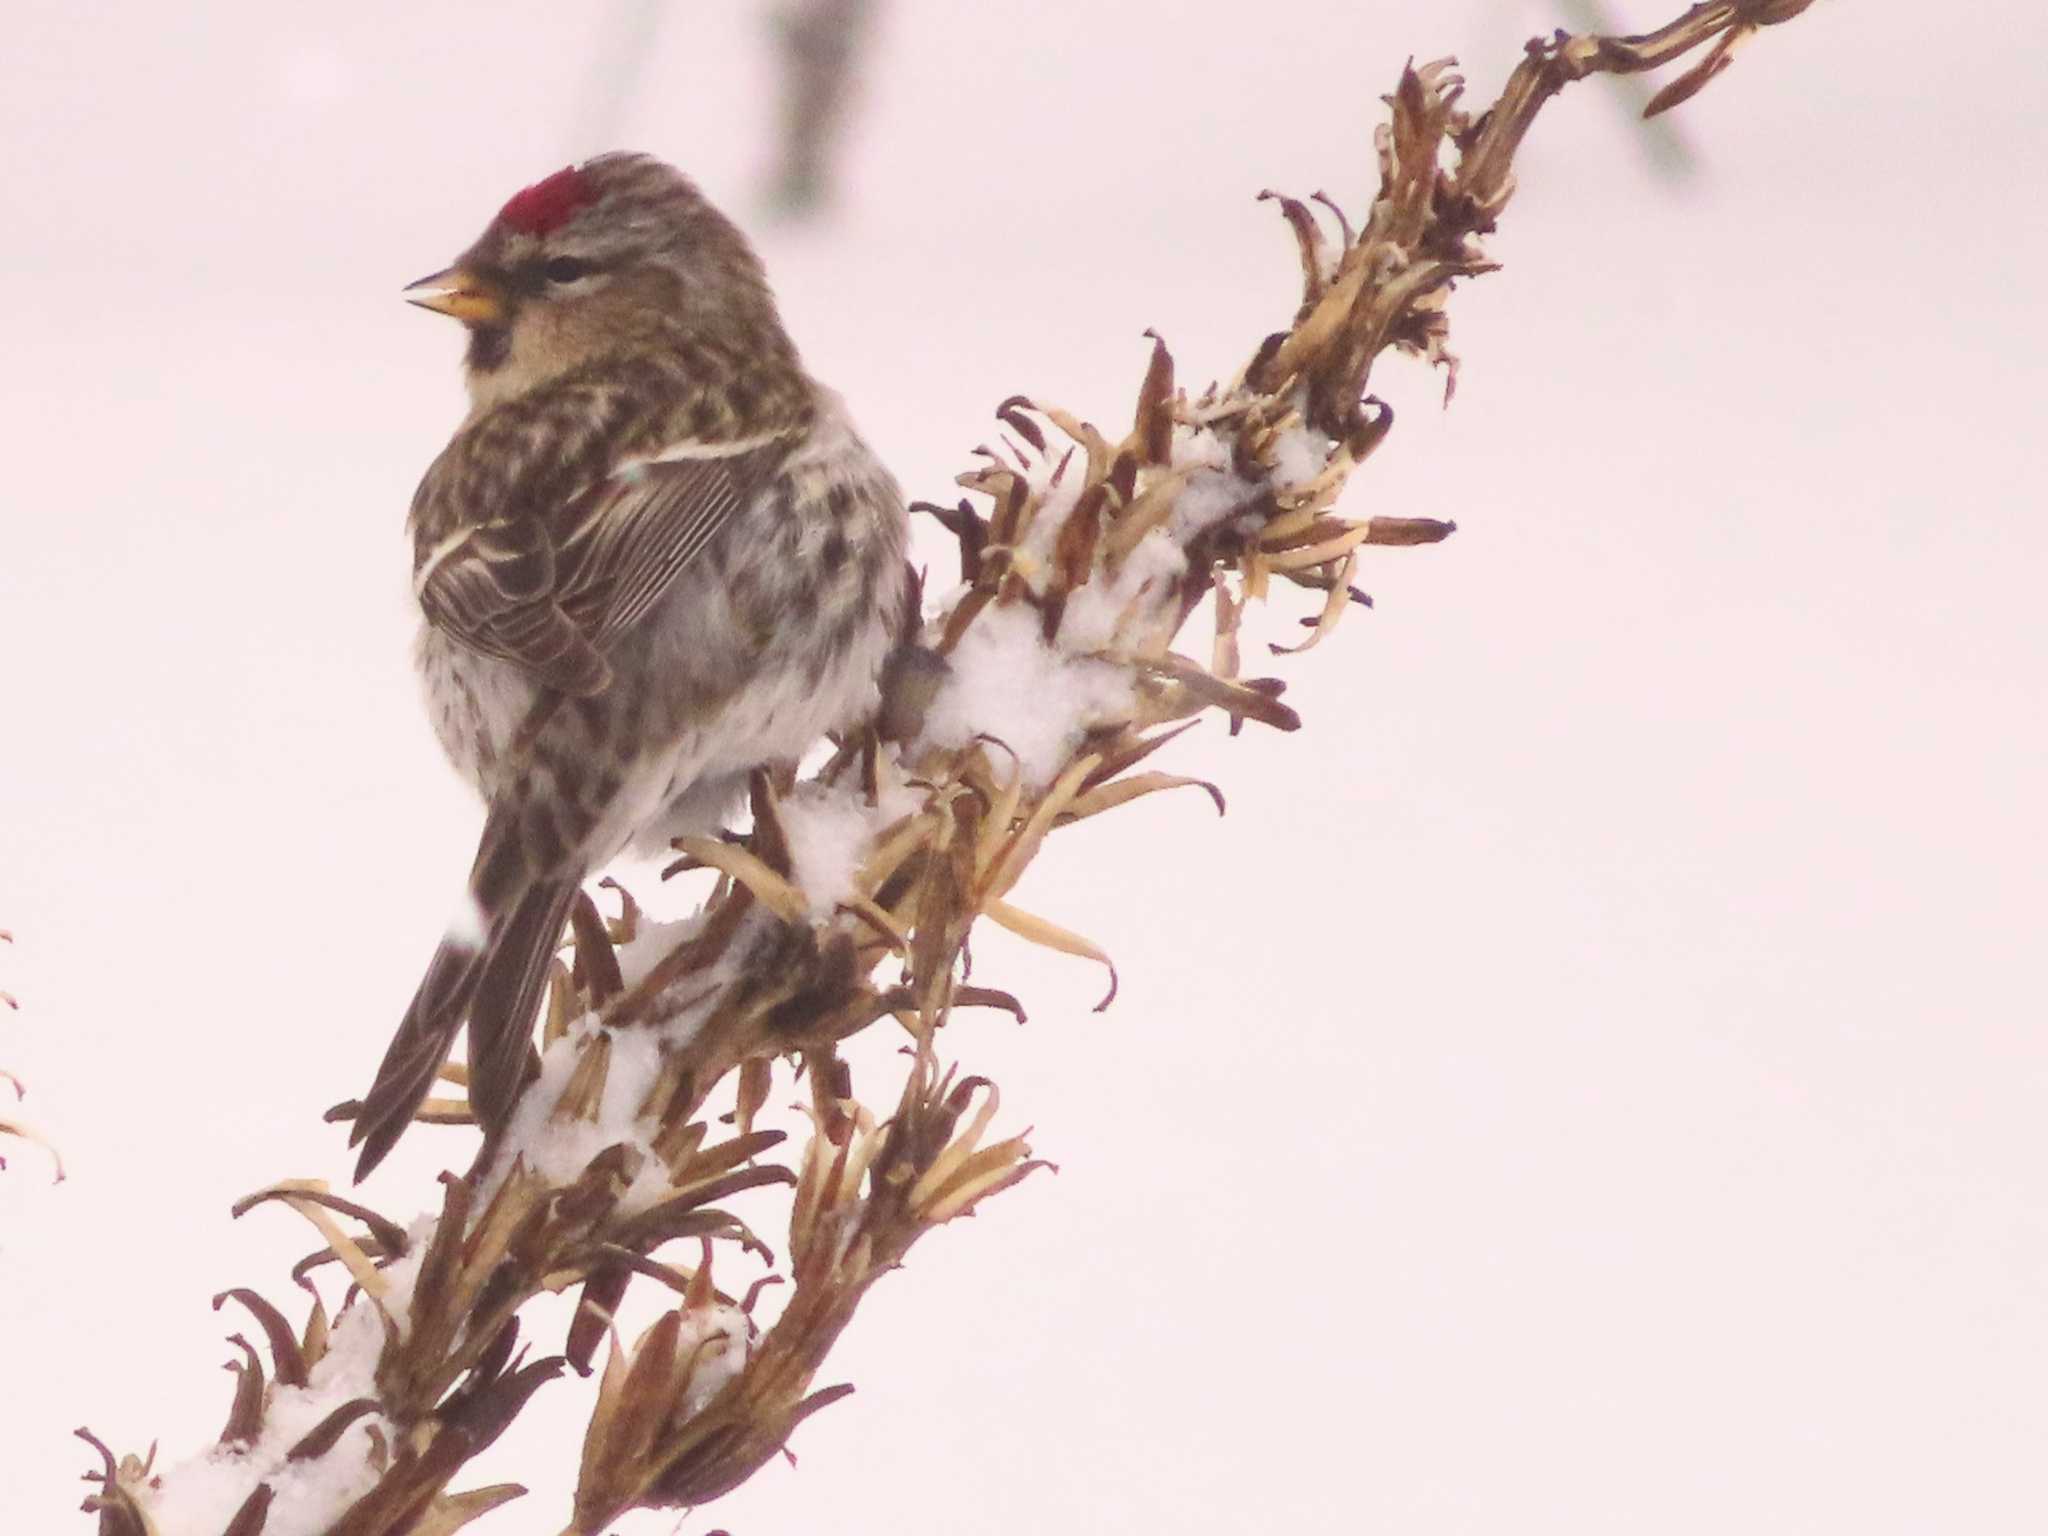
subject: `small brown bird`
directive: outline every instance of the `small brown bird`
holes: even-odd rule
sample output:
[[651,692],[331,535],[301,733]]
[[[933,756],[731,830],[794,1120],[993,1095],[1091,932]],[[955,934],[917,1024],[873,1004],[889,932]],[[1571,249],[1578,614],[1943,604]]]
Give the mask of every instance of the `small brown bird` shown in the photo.
[[850,426],[837,397],[808,377],[782,325],[759,261],[740,232],[678,171],[644,154],[611,153],[557,173],[513,196],[456,264],[408,288],[414,302],[468,326],[469,415],[420,483],[409,516],[422,625],[416,655],[433,724],[446,753],[488,802],[464,913],[440,942],[353,1125],[361,1180],[404,1131],[467,1019],[471,1102],[488,1135],[501,1131],[529,1070],[531,1028],[550,957],[580,883],[629,845],[712,828],[756,765],[795,758],[825,733],[858,725],[876,709],[879,678],[907,619],[906,515],[897,485]]

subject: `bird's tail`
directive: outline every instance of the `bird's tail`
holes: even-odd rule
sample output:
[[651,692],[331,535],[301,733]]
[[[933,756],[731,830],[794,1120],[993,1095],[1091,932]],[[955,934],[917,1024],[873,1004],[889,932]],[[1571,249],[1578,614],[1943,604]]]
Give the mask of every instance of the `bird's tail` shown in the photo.
[[[532,1024],[551,957],[579,885],[572,877],[543,880],[503,889],[504,882],[491,880],[492,862],[481,852],[472,892],[480,921],[447,934],[433,957],[354,1120],[350,1143],[362,1146],[354,1176],[359,1183],[387,1155],[429,1093],[466,1015],[469,1023],[470,1104],[488,1136],[503,1129],[528,1070]],[[493,844],[487,830],[485,851]]]
[[579,887],[573,879],[544,882],[531,887],[517,904],[486,957],[470,1005],[469,1064],[469,1101],[480,1123],[493,1135],[502,1129],[527,1078],[532,1050],[532,1029],[550,965]]

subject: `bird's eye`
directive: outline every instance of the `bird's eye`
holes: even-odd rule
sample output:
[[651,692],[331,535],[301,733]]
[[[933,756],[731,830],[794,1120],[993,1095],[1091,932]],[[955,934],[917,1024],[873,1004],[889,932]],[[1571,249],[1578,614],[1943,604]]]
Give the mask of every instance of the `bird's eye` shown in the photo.
[[548,282],[564,284],[573,282],[585,275],[589,270],[588,264],[574,257],[562,256],[548,260],[543,270]]

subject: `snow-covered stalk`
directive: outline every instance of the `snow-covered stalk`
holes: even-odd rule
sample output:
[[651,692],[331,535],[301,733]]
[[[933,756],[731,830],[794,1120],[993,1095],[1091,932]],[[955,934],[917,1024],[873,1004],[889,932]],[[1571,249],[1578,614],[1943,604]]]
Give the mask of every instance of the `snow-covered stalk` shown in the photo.
[[[1373,363],[1390,348],[1453,369],[1445,304],[1455,280],[1492,270],[1479,244],[1510,198],[1514,150],[1546,99],[1585,74],[1636,72],[1707,50],[1651,107],[1682,101],[1726,65],[1733,44],[1808,0],[1719,0],[1641,38],[1557,37],[1534,42],[1490,111],[1472,118],[1449,60],[1404,71],[1377,139],[1379,189],[1355,231],[1335,203],[1276,198],[1301,252],[1301,303],[1229,385],[1184,391],[1165,342],[1155,341],[1129,428],[1112,435],[1049,404],[1014,397],[997,409],[1003,431],[960,482],[983,501],[931,508],[959,543],[961,584],[929,605],[923,647],[897,671],[877,738],[849,743],[813,778],[758,774],[745,838],[688,840],[680,866],[713,869],[718,883],[696,918],[666,927],[644,920],[630,897],[610,924],[587,899],[577,907],[573,964],[558,964],[542,1034],[543,1063],[505,1134],[410,1227],[305,1182],[274,1186],[243,1204],[286,1203],[315,1223],[324,1246],[297,1271],[338,1263],[351,1283],[334,1319],[318,1299],[301,1330],[253,1291],[226,1293],[265,1334],[271,1366],[239,1336],[234,1405],[215,1448],[167,1472],[106,1452],[96,1507],[105,1536],[374,1536],[451,1532],[520,1491],[510,1485],[451,1495],[448,1483],[556,1375],[603,1366],[565,1536],[593,1536],[629,1510],[697,1505],[732,1489],[783,1448],[797,1423],[847,1389],[812,1384],[867,1289],[923,1236],[1039,1167],[1021,1136],[988,1140],[999,1102],[993,1085],[941,1069],[936,1036],[959,1007],[1020,1008],[1011,995],[965,984],[960,959],[984,918],[1047,947],[1110,965],[1094,943],[1011,901],[1050,834],[1157,791],[1205,783],[1157,769],[1153,756],[1200,713],[1294,730],[1278,680],[1242,677],[1236,625],[1245,605],[1282,581],[1318,594],[1300,650],[1325,638],[1360,594],[1352,582],[1368,549],[1441,539],[1445,522],[1340,516],[1339,493],[1391,427],[1390,411],[1366,393]],[[723,1203],[749,1190],[790,1186],[784,1302],[768,1324],[712,1281],[713,1245],[768,1249]],[[857,1099],[838,1042],[877,1023],[906,1033],[911,1065],[893,1108],[880,1116]],[[768,1160],[784,1137],[755,1125],[781,1062],[799,1067],[812,1135],[788,1168]],[[576,1287],[583,1298],[559,1354],[529,1362],[519,1348],[521,1307],[541,1291]],[[611,1320],[636,1278],[675,1292],[675,1306],[629,1346]],[[1204,660],[1173,648],[1188,618],[1210,597],[1215,623]],[[702,1249],[687,1271],[655,1256],[679,1238]],[[428,1118],[462,1119],[453,1097],[429,1102]]]

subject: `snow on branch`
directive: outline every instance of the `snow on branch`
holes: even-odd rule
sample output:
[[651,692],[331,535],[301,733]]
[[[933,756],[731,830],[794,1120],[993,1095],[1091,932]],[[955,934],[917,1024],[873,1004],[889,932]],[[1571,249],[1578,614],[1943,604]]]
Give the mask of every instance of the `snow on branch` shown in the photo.
[[[1284,583],[1313,594],[1301,649],[1325,639],[1361,594],[1353,583],[1369,550],[1440,540],[1451,526],[1425,519],[1343,517],[1339,493],[1392,427],[1391,411],[1367,393],[1376,360],[1393,349],[1454,371],[1445,306],[1455,280],[1493,270],[1481,243],[1510,199],[1515,148],[1545,102],[1573,80],[1699,58],[1651,101],[1657,111],[1699,90],[1756,28],[1797,14],[1808,0],[1719,0],[1638,38],[1563,35],[1533,42],[1493,107],[1473,117],[1451,60],[1404,70],[1376,138],[1380,185],[1356,228],[1332,200],[1272,196],[1299,245],[1302,296],[1289,327],[1266,338],[1234,381],[1190,393],[1164,340],[1155,341],[1129,426],[1110,434],[1051,403],[1012,397],[952,506],[924,506],[957,540],[961,582],[929,605],[921,644],[896,668],[876,734],[844,745],[814,777],[757,773],[745,837],[685,840],[677,866],[714,871],[711,899],[686,923],[651,923],[623,891],[616,920],[581,899],[541,1028],[542,1066],[503,1137],[442,1187],[438,1209],[405,1225],[310,1181],[272,1185],[237,1208],[285,1205],[312,1223],[321,1243],[292,1276],[316,1294],[303,1327],[253,1290],[222,1294],[262,1333],[269,1358],[237,1334],[233,1403],[214,1446],[166,1471],[106,1449],[92,1498],[103,1536],[445,1536],[521,1492],[513,1484],[449,1493],[459,1471],[565,1370],[600,1375],[564,1536],[593,1536],[631,1509],[697,1506],[739,1486],[847,1387],[814,1382],[867,1290],[924,1236],[1043,1166],[1021,1136],[999,1134],[996,1085],[940,1065],[937,1035],[956,1008],[1023,1009],[1011,995],[964,982],[960,957],[980,920],[1104,967],[1107,1004],[1116,973],[1094,942],[1012,902],[1020,879],[1054,832],[1154,793],[1209,784],[1157,767],[1159,752],[1201,713],[1291,731],[1300,725],[1277,679],[1242,675],[1237,632],[1244,606]],[[838,1043],[872,1025],[905,1033],[911,1066],[892,1103],[878,1110],[857,1095]],[[532,1359],[521,1346],[521,1308],[543,1290],[582,1296],[559,1352]],[[789,1062],[800,1080],[810,1137],[781,1163],[783,1134],[755,1123]],[[720,1245],[778,1261],[781,1305],[765,1318],[763,1282],[736,1296],[713,1278]],[[787,1189],[781,1255],[725,1207],[737,1195]],[[629,1345],[612,1319],[635,1282],[672,1293],[670,1310]],[[1207,598],[1215,618],[1203,657],[1174,644]],[[347,1292],[332,1316],[309,1276],[337,1266]],[[467,1118],[453,1093],[422,1110],[432,1120]],[[659,1256],[681,1241],[694,1264]]]

